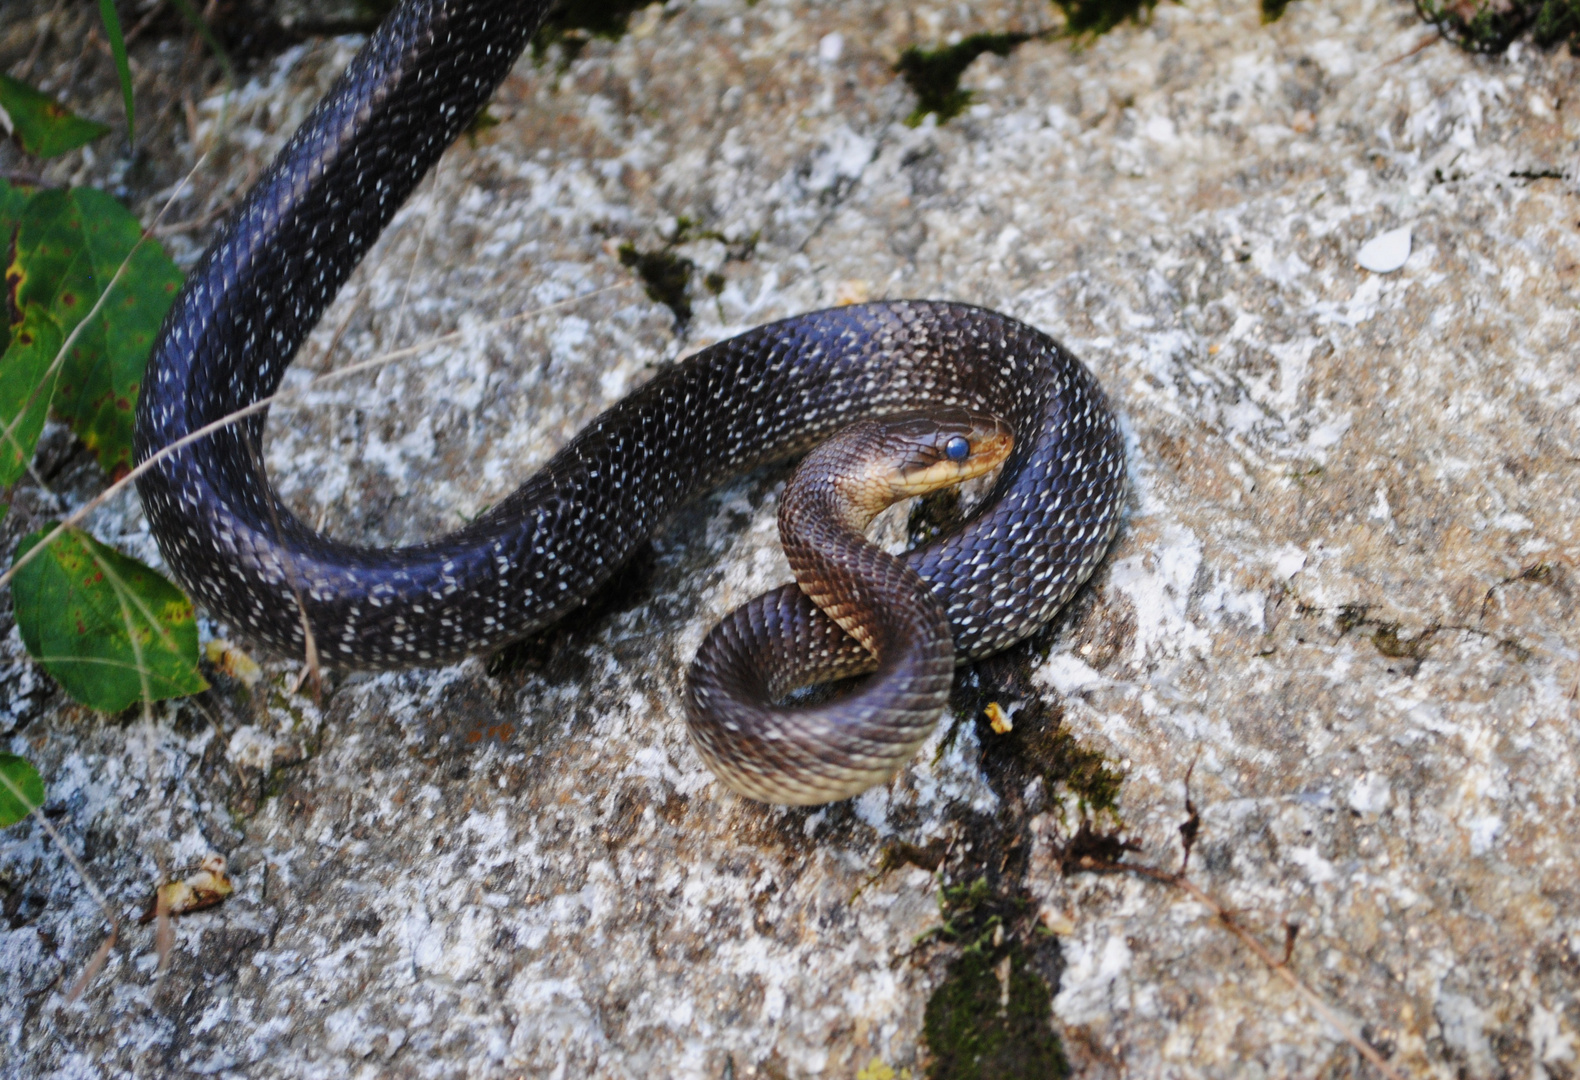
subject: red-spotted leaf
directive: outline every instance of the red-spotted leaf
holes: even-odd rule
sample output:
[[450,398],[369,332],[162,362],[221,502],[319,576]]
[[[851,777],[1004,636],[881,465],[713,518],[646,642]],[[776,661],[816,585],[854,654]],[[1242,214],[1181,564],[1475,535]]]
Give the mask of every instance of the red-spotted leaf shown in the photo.
[[12,185],[0,178],[0,250],[8,251],[23,212],[33,192],[31,188]]
[[86,316],[123,262],[128,264],[108,297],[72,342],[56,386],[54,410],[94,452],[102,468],[113,476],[130,467],[133,420],[137,392],[154,336],[181,283],[181,274],[155,240],[143,240],[138,220],[108,194],[91,188],[39,191],[28,200],[17,233],[14,261],[6,272],[19,310],[33,303],[46,308],[67,336]]
[[[140,700],[154,701],[196,693],[208,687],[197,669],[198,642],[193,605],[177,587],[149,568],[73,528],[54,540],[47,551],[20,567],[12,581],[15,621],[28,652],[77,702],[105,712],[118,712]],[[50,525],[24,539],[17,552],[20,559],[55,527]]]
[[86,144],[110,130],[107,126],[78,116],[47,95],[24,83],[0,73],[0,127],[17,142],[26,153],[42,158],[58,156]]
[[45,798],[45,789],[42,779],[33,765],[24,759],[10,754],[0,754],[0,776],[5,777],[0,782],[0,827],[8,826],[25,818],[33,807],[42,806]]
[[23,322],[11,328],[10,345],[0,357],[0,489],[12,484],[26,471],[47,416],[56,380],[50,368],[60,349],[63,338],[59,327],[44,309],[35,304],[23,308]]

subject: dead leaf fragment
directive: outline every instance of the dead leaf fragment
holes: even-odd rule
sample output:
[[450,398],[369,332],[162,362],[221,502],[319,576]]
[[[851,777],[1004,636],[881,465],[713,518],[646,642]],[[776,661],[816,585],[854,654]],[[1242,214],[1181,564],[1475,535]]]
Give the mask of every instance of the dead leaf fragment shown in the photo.
[[158,917],[180,915],[211,907],[221,902],[235,890],[226,873],[226,860],[223,855],[211,854],[204,859],[196,872],[182,879],[160,886],[153,900],[139,922],[144,925]]
[[222,639],[215,639],[207,642],[205,646],[205,654],[208,661],[224,674],[231,678],[241,682],[249,688],[255,687],[262,677],[262,670],[258,663],[243,650],[229,642]]

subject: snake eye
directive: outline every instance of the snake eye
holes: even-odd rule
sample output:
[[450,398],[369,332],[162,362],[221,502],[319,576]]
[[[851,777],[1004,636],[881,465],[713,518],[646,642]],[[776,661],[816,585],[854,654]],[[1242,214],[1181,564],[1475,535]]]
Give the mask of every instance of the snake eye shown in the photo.
[[949,460],[957,462],[964,461],[970,454],[970,443],[964,436],[955,436],[948,440],[944,448],[945,454]]

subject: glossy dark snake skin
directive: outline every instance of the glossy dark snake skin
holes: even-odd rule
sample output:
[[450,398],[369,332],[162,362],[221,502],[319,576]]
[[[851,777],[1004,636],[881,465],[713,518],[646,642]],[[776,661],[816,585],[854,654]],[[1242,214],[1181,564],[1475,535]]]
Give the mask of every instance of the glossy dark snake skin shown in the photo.
[[[1089,573],[1115,534],[1124,470],[1121,437],[1099,386],[1084,366],[1048,337],[1004,315],[956,304],[890,301],[811,313],[755,329],[670,367],[596,419],[514,493],[465,528],[431,542],[399,549],[358,548],[315,533],[282,505],[263,472],[261,412],[182,448],[138,479],[139,493],[165,560],[200,603],[257,642],[297,656],[305,651],[304,616],[324,663],[360,669],[435,664],[492,648],[546,626],[582,602],[690,496],[765,462],[799,454],[859,418],[946,404],[992,413],[1013,427],[1017,445],[982,510],[958,532],[905,557],[947,612],[958,662],[999,651],[1047,623]],[[139,462],[191,432],[274,392],[292,356],[350,273],[418,181],[478,112],[526,45],[547,4],[520,0],[406,0],[390,15],[238,208],[188,279],[160,332],[138,405],[136,451]],[[751,677],[716,671],[692,697],[693,740],[727,780],[748,793],[767,776],[813,800],[892,773],[896,749],[915,745],[914,724],[885,725],[884,694],[907,693],[876,678],[805,725],[732,732],[729,693],[754,689]],[[735,654],[828,675],[863,670],[871,660],[791,585],[733,612],[714,635]],[[855,726],[866,701],[876,729]]]

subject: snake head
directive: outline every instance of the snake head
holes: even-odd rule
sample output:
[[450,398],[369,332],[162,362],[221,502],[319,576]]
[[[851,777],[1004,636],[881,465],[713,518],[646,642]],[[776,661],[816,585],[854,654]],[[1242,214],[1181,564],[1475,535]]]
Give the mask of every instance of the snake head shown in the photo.
[[782,533],[786,515],[812,514],[841,524],[859,534],[880,511],[903,499],[932,492],[983,475],[1004,462],[1013,447],[1013,435],[1007,424],[994,416],[957,407],[940,407],[924,412],[909,412],[861,420],[847,427],[807,455],[787,485],[780,512]]
[[961,408],[946,408],[931,412],[888,417],[874,422],[883,431],[877,444],[884,449],[873,460],[888,465],[888,483],[894,488],[894,500],[928,493],[984,475],[1004,463],[1014,446],[1014,437],[1008,425],[997,417]]

